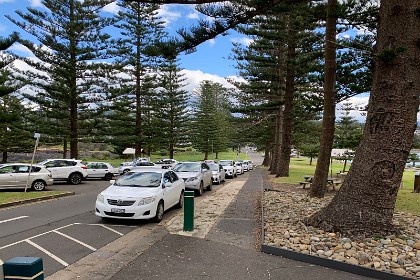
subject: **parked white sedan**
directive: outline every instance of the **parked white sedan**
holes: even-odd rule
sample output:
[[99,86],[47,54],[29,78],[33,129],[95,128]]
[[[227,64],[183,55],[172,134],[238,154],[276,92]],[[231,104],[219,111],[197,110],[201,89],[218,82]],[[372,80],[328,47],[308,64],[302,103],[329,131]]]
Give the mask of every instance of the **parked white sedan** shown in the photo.
[[103,218],[130,219],[153,219],[157,222],[161,221],[164,215],[164,211],[176,205],[181,208],[183,208],[185,184],[173,171],[165,169],[145,169],[130,171],[123,175],[115,181],[111,181],[112,185],[98,195],[96,202],[95,214]]
[[113,179],[113,177],[119,175],[118,169],[111,165],[111,164],[104,162],[90,162],[86,164],[87,170],[88,175],[85,177],[89,179],[94,178],[102,178],[109,181]]
[[212,190],[213,182],[212,177],[212,173],[209,166],[205,163],[201,162],[181,162],[176,165],[173,169],[179,177],[185,181],[185,187],[192,190],[196,191],[197,195],[199,196],[203,195],[205,187],[208,191]]
[[[52,173],[43,166],[36,165],[32,165],[31,172],[29,175],[30,164],[24,163],[13,163],[11,164],[2,164],[0,167],[0,188],[25,188],[28,181],[28,188],[37,191],[43,191],[48,186],[53,185]],[[29,183],[28,180],[28,175],[29,177]]]

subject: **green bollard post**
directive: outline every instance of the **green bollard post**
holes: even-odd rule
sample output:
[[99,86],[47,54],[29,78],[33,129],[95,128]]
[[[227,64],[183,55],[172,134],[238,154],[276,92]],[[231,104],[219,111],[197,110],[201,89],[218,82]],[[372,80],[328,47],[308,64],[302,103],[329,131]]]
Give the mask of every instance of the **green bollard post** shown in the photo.
[[185,191],[184,194],[184,225],[183,230],[186,231],[193,231],[194,227],[194,191]]

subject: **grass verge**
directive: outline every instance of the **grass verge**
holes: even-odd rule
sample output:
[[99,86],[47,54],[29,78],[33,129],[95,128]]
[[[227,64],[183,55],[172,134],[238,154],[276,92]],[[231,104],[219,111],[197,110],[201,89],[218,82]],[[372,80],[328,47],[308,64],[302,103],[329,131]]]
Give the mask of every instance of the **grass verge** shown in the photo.
[[[414,181],[416,170],[405,170],[403,174],[403,187],[398,192],[395,210],[399,212],[406,212],[420,215],[420,193],[413,193]],[[301,181],[303,181],[303,175],[311,175],[315,174],[316,162],[309,166],[309,158],[292,158],[290,164],[289,177],[283,177],[275,178],[274,181],[276,183],[286,183],[297,184]],[[343,170],[343,162],[333,160],[331,167],[330,176],[335,177],[338,172]],[[346,169],[348,171],[349,167],[348,165]]]
[[0,204],[8,203],[32,199],[47,197],[52,195],[63,194],[67,192],[56,191],[52,191],[32,192],[26,192],[26,193],[23,191],[19,192],[15,192],[4,191],[0,192]]

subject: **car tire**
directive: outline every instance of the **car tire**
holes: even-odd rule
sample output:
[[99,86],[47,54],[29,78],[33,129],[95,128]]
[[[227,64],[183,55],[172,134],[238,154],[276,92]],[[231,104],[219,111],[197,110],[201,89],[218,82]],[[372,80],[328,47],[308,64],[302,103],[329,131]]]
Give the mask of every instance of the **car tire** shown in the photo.
[[184,191],[182,191],[180,195],[179,201],[178,202],[176,206],[178,207],[176,208],[181,208],[181,210],[184,206]]
[[31,190],[37,191],[41,191],[45,190],[46,186],[46,183],[45,182],[41,180],[38,180],[33,182],[31,188],[33,189]]
[[114,175],[110,173],[106,173],[108,174],[105,174],[104,179],[108,181],[111,180],[112,180],[113,176]]
[[80,184],[83,178],[81,174],[79,173],[74,173],[70,174],[70,175],[68,179],[69,183],[73,184],[74,185]]
[[213,182],[214,181],[210,180],[210,183],[207,187],[207,191],[211,191],[213,187]]
[[122,173],[123,174],[125,174],[131,170],[128,169],[124,169]]
[[202,196],[204,192],[204,186],[202,180],[200,183],[199,189],[195,192],[197,192],[197,196]]
[[161,222],[163,218],[164,210],[164,206],[163,201],[159,201],[158,206],[157,204],[156,214],[154,218],[154,221],[157,223]]

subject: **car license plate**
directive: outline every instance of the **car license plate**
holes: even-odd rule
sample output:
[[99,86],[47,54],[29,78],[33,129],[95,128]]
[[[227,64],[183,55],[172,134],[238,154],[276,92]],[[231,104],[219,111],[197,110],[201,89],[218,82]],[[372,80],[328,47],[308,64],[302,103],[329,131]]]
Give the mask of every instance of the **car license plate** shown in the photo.
[[111,211],[111,212],[116,213],[125,213],[125,209],[116,208],[112,208]]

